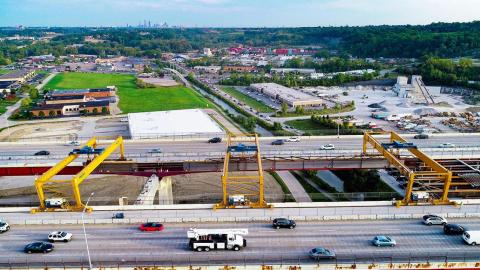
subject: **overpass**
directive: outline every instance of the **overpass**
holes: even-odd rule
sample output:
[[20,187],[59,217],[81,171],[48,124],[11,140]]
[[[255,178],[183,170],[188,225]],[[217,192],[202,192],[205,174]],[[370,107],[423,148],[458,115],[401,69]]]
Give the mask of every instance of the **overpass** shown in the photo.
[[[395,147],[397,143],[408,144],[402,137],[393,133],[390,137],[383,134],[356,136],[328,137],[302,137],[299,142],[288,142],[284,145],[272,145],[272,141],[279,138],[260,138],[254,142],[259,155],[241,155],[231,159],[225,159],[225,149],[232,148],[229,137],[226,144],[208,144],[205,139],[183,140],[174,142],[166,140],[127,141],[125,148],[122,140],[117,140],[102,153],[99,160],[96,154],[85,162],[75,162],[79,155],[75,154],[61,160],[68,148],[54,143],[2,144],[0,147],[5,149],[0,159],[0,175],[36,175],[48,173],[39,178],[40,182],[47,181],[56,175],[76,175],[76,188],[91,173],[148,176],[155,174],[162,176],[191,173],[218,172],[228,175],[228,171],[259,171],[296,170],[335,170],[358,169],[376,169],[394,166],[407,177],[408,182],[405,202],[411,202],[411,191],[424,189],[433,194],[441,194],[438,203],[448,203],[448,191],[461,195],[466,193],[477,194],[477,179],[470,181],[471,176],[479,175],[477,165],[480,158],[480,136],[476,134],[439,134],[428,140],[415,140],[414,147]],[[48,149],[53,154],[49,156],[29,156],[25,153],[21,154],[22,149],[31,149],[38,146],[41,150]],[[89,147],[98,148],[102,142],[95,140],[85,143]],[[336,145],[335,150],[325,150],[320,147],[327,143]],[[455,144],[443,148],[441,144],[452,140]],[[256,181],[262,190],[263,182],[261,175]],[[443,162],[453,169],[453,173],[442,166]],[[76,200],[78,209],[83,207],[78,196]],[[113,154],[116,148],[121,149],[118,155]],[[366,148],[368,143],[373,144],[373,149]],[[228,181],[222,178],[225,187]],[[388,145],[396,149],[389,149],[384,145]],[[244,137],[234,137],[237,141]],[[262,197],[262,192],[254,194]],[[59,164],[50,169],[57,161]],[[468,180],[463,175],[470,175]],[[56,179],[51,182],[61,182]]]

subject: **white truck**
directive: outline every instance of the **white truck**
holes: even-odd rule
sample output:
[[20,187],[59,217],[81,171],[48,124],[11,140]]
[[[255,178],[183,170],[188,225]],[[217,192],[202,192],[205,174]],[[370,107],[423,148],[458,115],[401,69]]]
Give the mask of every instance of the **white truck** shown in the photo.
[[247,243],[243,236],[248,235],[248,229],[199,229],[193,228],[188,231],[187,235],[189,239],[189,246],[192,250],[197,251],[208,251],[216,249],[226,249],[231,250],[238,251],[242,248],[246,247]]

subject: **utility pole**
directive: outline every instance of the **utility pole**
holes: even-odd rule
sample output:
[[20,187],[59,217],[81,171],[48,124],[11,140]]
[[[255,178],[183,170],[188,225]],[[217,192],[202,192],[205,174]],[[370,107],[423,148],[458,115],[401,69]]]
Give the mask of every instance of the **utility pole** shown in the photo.
[[94,192],[92,192],[87,200],[83,210],[82,213],[81,217],[83,229],[84,236],[86,247],[88,260],[89,266],[88,270],[92,270],[92,264],[90,254],[87,237],[86,232],[86,230],[84,220],[84,215],[88,206],[88,204],[91,198],[94,194]]

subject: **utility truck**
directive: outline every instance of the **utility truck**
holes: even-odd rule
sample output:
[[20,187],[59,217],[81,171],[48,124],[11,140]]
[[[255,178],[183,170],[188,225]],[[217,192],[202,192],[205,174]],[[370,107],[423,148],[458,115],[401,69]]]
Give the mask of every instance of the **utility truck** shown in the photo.
[[186,233],[189,239],[189,246],[192,250],[201,252],[202,251],[208,251],[216,249],[226,249],[230,250],[239,251],[241,248],[246,247],[247,243],[243,236],[248,235],[248,229],[200,229],[192,228]]

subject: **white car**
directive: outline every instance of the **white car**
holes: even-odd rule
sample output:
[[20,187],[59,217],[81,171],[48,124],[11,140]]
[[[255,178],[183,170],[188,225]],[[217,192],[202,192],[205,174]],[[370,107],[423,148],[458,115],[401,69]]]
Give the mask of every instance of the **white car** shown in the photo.
[[455,148],[456,146],[454,144],[450,143],[443,143],[438,146],[440,148]]
[[6,221],[0,220],[0,233],[6,232],[10,230],[10,226],[9,225]]
[[284,140],[287,142],[300,142],[300,139],[297,137],[291,137]]
[[80,143],[77,141],[72,141],[65,143],[65,146],[80,146]]
[[320,148],[320,150],[334,150],[335,148],[336,147],[332,144],[324,144],[326,145],[322,145]]
[[54,231],[49,234],[48,239],[51,242],[67,242],[71,241],[72,237],[72,235],[73,234],[62,231]]
[[424,224],[429,226],[434,225],[443,225],[448,224],[448,221],[443,217],[436,215],[429,214],[423,216],[423,222]]

